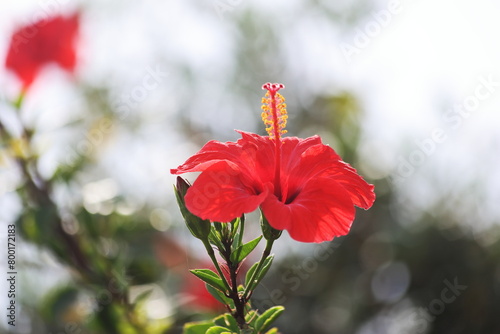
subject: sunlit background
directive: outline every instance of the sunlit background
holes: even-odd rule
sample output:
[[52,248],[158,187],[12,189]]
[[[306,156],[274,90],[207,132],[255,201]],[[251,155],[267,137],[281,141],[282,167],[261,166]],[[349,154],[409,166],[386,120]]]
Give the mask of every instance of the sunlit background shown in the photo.
[[[32,142],[38,156],[37,166],[42,177],[53,183],[52,195],[70,235],[90,236],[89,254],[96,253],[95,265],[110,273],[121,272],[132,300],[148,289],[153,292],[141,299],[142,319],[152,333],[180,333],[184,322],[203,318],[213,311],[186,290],[187,270],[205,261],[199,242],[190,236],[178,211],[172,189],[175,178],[169,172],[210,140],[233,141],[239,137],[235,129],[265,134],[260,118],[261,85],[267,81],[284,83],[289,115],[289,135],[306,137],[317,133],[376,188],[377,200],[371,211],[359,211],[350,235],[319,245],[299,244],[284,234],[275,247],[276,265],[254,297],[254,304],[262,310],[279,303],[287,309],[277,325],[282,333],[361,333],[500,333],[500,113],[500,44],[498,40],[500,4],[493,1],[442,0],[371,1],[257,0],[165,1],[84,1],[2,1],[0,5],[0,120],[16,130],[21,122],[35,131]],[[99,309],[106,301],[99,297],[99,291],[109,289],[109,280],[96,287],[81,279],[40,236],[45,232],[43,211],[24,207],[22,200],[23,177],[9,154],[9,143],[0,143],[0,253],[2,273],[6,273],[6,224],[18,223],[17,262],[18,270],[17,327],[9,327],[1,311],[0,330],[20,333],[90,333],[134,332],[125,327],[107,328],[105,323],[120,316],[105,317]],[[78,67],[73,76],[55,67],[46,68],[27,94],[19,116],[11,105],[21,87],[15,75],[2,66],[14,29],[51,13],[70,13],[81,11]],[[0,310],[7,309],[6,280],[0,275]]]

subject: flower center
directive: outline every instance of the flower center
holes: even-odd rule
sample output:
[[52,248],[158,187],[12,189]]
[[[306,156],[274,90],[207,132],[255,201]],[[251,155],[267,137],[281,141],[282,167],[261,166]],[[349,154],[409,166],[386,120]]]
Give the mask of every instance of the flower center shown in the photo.
[[281,137],[288,131],[284,130],[286,126],[288,116],[287,116],[285,100],[283,96],[277,92],[281,89],[284,89],[284,85],[277,83],[266,83],[261,88],[267,90],[265,96],[262,100],[262,109],[263,111],[261,115],[270,139],[275,142],[275,177],[274,182],[275,190],[275,194],[281,201],[281,184],[280,180],[281,160],[281,148],[282,142]]

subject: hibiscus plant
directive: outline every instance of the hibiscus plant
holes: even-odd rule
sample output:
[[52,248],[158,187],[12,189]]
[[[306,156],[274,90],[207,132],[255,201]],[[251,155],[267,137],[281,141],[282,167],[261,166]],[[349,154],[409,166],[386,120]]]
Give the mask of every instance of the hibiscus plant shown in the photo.
[[[253,292],[269,270],[274,258],[271,252],[274,243],[281,235],[283,230],[287,231],[292,239],[301,242],[323,242],[348,233],[355,216],[355,206],[365,209],[370,208],[375,200],[374,187],[368,183],[329,146],[323,144],[319,135],[304,139],[293,137],[284,137],[287,118],[286,105],[279,91],[284,88],[283,84],[265,83],[262,88],[268,91],[262,101],[262,117],[268,136],[239,131],[242,137],[236,142],[226,142],[210,141],[198,152],[170,173],[202,172],[192,185],[178,176],[175,192],[180,209],[186,224],[193,236],[201,240],[216,270],[196,269],[190,271],[206,283],[207,290],[219,301],[224,304],[228,312],[210,321],[186,324],[184,333],[249,333],[278,333],[277,328],[271,328],[272,324],[285,309],[281,306],[273,306],[261,314],[252,308],[250,301]],[[253,211],[260,208],[262,236],[247,242],[243,241],[246,221],[245,214]],[[266,243],[259,261],[252,265],[245,275],[244,281],[240,277],[241,265],[263,238]]]

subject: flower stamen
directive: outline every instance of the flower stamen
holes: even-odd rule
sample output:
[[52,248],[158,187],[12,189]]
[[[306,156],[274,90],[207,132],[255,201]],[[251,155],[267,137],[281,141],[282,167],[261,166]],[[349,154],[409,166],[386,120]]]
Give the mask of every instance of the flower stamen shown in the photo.
[[284,88],[284,84],[271,83],[267,83],[262,86],[262,88],[267,90],[265,97],[261,99],[263,104],[261,108],[263,111],[261,115],[263,121],[266,126],[266,130],[270,138],[280,140],[281,136],[287,132],[285,129],[288,117],[286,109],[285,99],[278,91]]
[[284,97],[277,92],[285,87],[283,84],[275,83],[266,83],[261,88],[267,90],[265,97],[261,100],[263,104],[262,109],[263,111],[261,115],[270,139],[274,141],[275,145],[275,162],[274,193],[280,201],[282,196],[281,191],[281,155],[282,135],[287,132],[284,128],[286,127],[287,117],[286,106]]

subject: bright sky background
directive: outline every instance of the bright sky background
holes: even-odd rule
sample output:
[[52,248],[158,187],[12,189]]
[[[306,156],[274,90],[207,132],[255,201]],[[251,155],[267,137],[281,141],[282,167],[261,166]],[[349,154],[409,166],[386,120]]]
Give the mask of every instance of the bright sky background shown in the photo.
[[[353,91],[360,99],[366,114],[363,126],[367,132],[360,150],[363,158],[362,173],[372,178],[382,177],[401,168],[401,159],[408,161],[411,154],[418,155],[419,143],[428,142],[437,128],[447,139],[436,146],[399,186],[404,201],[409,200],[415,208],[428,208],[439,193],[436,189],[448,189],[458,195],[449,201],[465,224],[479,231],[500,219],[500,153],[500,43],[498,38],[500,2],[488,0],[407,0],[399,2],[398,11],[387,19],[388,23],[377,31],[376,17],[391,8],[390,1],[376,1],[375,9],[351,29],[331,29],[309,12],[301,22],[287,22],[287,14],[300,10],[301,0],[253,1],[248,0],[232,1],[235,7],[219,16],[215,8],[211,14],[186,1],[88,1],[87,24],[84,29],[86,51],[78,74],[81,81],[98,82],[108,79],[116,92],[129,92],[144,76],[148,67],[155,67],[157,54],[167,54],[174,59],[187,59],[201,74],[201,80],[215,79],[210,88],[217,92],[217,72],[232,67],[231,51],[235,47],[232,41],[235,33],[227,22],[251,5],[263,13],[276,13],[276,21],[288,27],[283,29],[283,38],[290,40],[290,63],[300,69],[304,85],[313,92],[322,93],[339,86]],[[123,175],[117,177],[123,188],[134,188],[138,183],[150,191],[170,189],[173,179],[167,169],[178,164],[199,148],[182,143],[182,137],[152,144],[146,153],[139,144],[124,140],[121,151],[105,160],[110,169],[127,154],[137,157],[131,165],[121,166]],[[53,120],[72,116],[61,113],[78,104],[66,78],[60,74],[46,73],[54,79],[54,87],[35,89],[29,109],[46,112],[46,118],[40,122],[48,129],[55,126]],[[55,1],[18,0],[14,1],[0,0],[0,62],[4,61],[7,44],[14,25],[25,22],[41,11],[44,5]],[[161,92],[152,92],[140,107],[146,114],[149,107],[163,106],[164,115],[150,115],[153,131],[156,118],[174,118],[182,101],[176,99],[183,87],[177,86],[175,79],[165,83]],[[480,78],[490,78],[496,85],[469,116],[447,121],[454,106],[470,99],[483,84]],[[223,116],[215,121],[225,131],[238,128],[245,130],[245,118],[222,110]],[[14,93],[13,79],[0,65],[0,97]],[[461,197],[472,188],[482,195],[462,206]],[[1,197],[9,190],[5,185],[0,191],[0,221],[10,202]],[[340,47],[347,44],[360,50],[348,60]],[[356,44],[356,36],[367,31],[372,35],[364,45]],[[9,181],[9,171],[0,166],[0,183]],[[62,0],[58,2],[73,5],[78,1]],[[0,233],[0,245],[4,244],[4,234]],[[345,0],[336,6],[348,6]],[[261,83],[255,83],[257,91]]]

